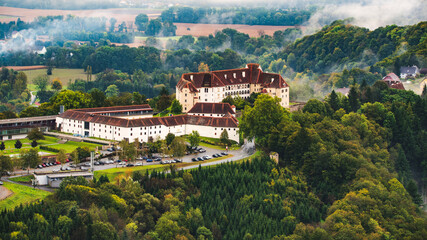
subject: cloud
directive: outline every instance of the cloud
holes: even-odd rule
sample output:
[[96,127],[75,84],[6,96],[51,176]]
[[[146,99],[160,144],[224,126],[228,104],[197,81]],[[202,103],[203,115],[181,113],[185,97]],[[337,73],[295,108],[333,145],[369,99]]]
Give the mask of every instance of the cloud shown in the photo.
[[427,0],[369,0],[367,1],[361,1],[357,3],[354,2],[345,4],[330,4],[326,5],[312,15],[308,23],[310,27],[318,28],[335,20],[352,18],[351,19],[352,24],[359,26],[368,28],[372,30],[382,26],[390,25],[394,24],[399,25],[410,25],[427,20]]

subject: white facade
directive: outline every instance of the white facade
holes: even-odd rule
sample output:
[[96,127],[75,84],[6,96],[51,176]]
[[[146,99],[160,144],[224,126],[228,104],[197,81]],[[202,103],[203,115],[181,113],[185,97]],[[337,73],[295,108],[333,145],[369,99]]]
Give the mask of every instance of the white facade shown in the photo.
[[228,132],[229,138],[237,142],[239,141],[238,127],[220,127],[199,125],[187,124],[168,126],[162,124],[150,126],[132,127],[122,127],[104,124],[95,123],[89,122],[89,129],[84,129],[84,121],[57,117],[57,127],[61,127],[61,131],[74,134],[78,134],[82,136],[93,137],[119,141],[126,139],[132,141],[137,138],[140,141],[147,142],[150,137],[154,139],[165,139],[168,133],[172,133],[177,136],[180,136],[189,134],[193,131],[198,131],[202,137],[219,138],[225,128]]

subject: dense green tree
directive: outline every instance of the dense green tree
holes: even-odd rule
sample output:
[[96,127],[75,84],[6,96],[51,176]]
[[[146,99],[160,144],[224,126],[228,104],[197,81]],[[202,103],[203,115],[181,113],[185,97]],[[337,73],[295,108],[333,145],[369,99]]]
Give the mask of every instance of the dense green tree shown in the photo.
[[175,135],[172,133],[168,133],[165,139],[166,141],[167,146],[169,146],[175,138]]
[[185,154],[186,150],[186,146],[187,148],[185,141],[180,137],[175,137],[172,141],[170,145],[170,147],[172,151],[173,156],[178,158],[182,158]]
[[35,146],[36,148],[38,144],[36,140],[33,140],[31,143],[31,147],[35,148]]
[[268,146],[268,140],[270,132],[274,132],[278,125],[284,121],[288,118],[286,113],[284,109],[279,105],[280,99],[278,98],[273,98],[267,95],[260,95],[255,102],[254,107],[246,106],[241,120],[239,124],[240,133],[241,131],[244,137],[251,139],[254,138],[257,145],[262,149],[267,150]]
[[43,134],[40,130],[39,128],[32,128],[30,132],[28,133],[27,138],[31,140],[41,140],[45,139],[44,135]]
[[181,114],[182,112],[182,106],[177,99],[174,99],[171,104],[170,111],[173,114]]
[[162,24],[160,20],[156,19],[151,19],[148,23],[148,24],[146,28],[145,33],[150,36],[155,36],[159,34],[161,30],[162,26]]
[[118,95],[119,94],[119,90],[117,86],[113,84],[109,86],[108,86],[106,90],[105,91],[106,97],[113,97]]
[[220,142],[225,146],[230,146],[231,144],[231,142],[229,138],[228,133],[226,129],[224,129],[220,136]]
[[149,20],[148,16],[145,14],[141,14],[143,13],[139,14],[138,14],[135,19],[135,24],[137,27],[138,31],[145,31]]
[[18,139],[15,143],[14,145],[16,149],[20,149],[22,146],[22,144],[20,140]]
[[0,143],[0,149],[1,151],[5,150],[5,145],[3,141]]
[[1,177],[7,173],[7,172],[12,171],[13,171],[13,164],[12,159],[11,157],[6,155],[0,154],[0,177]]
[[188,139],[191,147],[198,147],[198,146],[200,142],[200,133],[199,135],[198,131],[192,131],[192,133],[188,135]]
[[49,84],[49,77],[46,75],[39,75],[41,76],[37,76],[34,80],[33,78],[33,84],[35,84],[38,91],[43,91],[47,90],[47,88]]
[[41,158],[39,154],[38,153],[38,148],[32,148],[27,150],[23,149],[20,154],[21,166],[27,168],[29,173],[29,168],[34,168],[41,163]]

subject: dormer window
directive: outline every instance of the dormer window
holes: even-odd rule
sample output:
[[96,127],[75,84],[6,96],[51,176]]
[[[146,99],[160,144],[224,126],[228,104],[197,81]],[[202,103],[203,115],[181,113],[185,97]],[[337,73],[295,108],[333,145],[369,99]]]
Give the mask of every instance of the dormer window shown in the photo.
[[225,73],[224,78],[227,79],[227,74],[226,75]]
[[242,77],[245,77],[245,72],[242,72]]
[[237,74],[235,73],[233,73],[233,78],[236,78],[237,76]]
[[190,75],[190,79],[193,80],[193,75]]

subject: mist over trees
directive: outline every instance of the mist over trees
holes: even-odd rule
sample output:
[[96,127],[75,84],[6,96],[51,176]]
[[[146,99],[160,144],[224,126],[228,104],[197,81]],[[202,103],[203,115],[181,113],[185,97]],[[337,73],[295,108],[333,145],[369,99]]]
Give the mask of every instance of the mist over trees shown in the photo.
[[120,0],[89,0],[79,1],[57,0],[22,0],[18,1],[10,0],[3,0],[1,5],[11,7],[27,8],[36,9],[62,9],[69,10],[92,9],[99,9],[112,8],[116,8],[120,6]]

